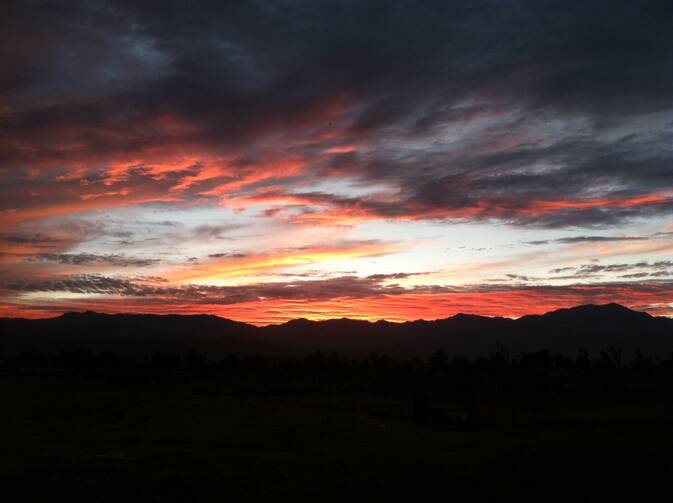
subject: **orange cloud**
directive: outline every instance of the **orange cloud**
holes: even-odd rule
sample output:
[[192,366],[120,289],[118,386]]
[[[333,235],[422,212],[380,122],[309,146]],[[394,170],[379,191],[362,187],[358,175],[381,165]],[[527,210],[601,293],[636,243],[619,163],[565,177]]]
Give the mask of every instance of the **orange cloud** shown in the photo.
[[560,210],[567,209],[583,210],[602,207],[605,208],[631,208],[639,206],[667,203],[673,202],[673,190],[664,190],[656,193],[639,196],[620,198],[614,197],[591,199],[569,200],[541,201],[534,201],[530,206],[525,209],[525,212],[536,214],[552,213]]
[[281,250],[271,253],[237,254],[212,260],[203,265],[165,274],[166,278],[172,281],[179,282],[197,281],[204,282],[225,278],[243,277],[257,274],[276,269],[285,269],[305,265],[331,261],[380,256],[396,252],[409,247],[411,244],[389,243],[384,243],[376,241],[348,241],[330,246],[311,246]]
[[127,192],[111,193],[85,196],[79,200],[58,204],[51,204],[37,205],[32,207],[19,209],[12,209],[0,211],[0,225],[8,226],[28,221],[98,210],[122,207],[152,202],[173,202],[177,199],[171,196],[155,194],[151,194],[129,196]]

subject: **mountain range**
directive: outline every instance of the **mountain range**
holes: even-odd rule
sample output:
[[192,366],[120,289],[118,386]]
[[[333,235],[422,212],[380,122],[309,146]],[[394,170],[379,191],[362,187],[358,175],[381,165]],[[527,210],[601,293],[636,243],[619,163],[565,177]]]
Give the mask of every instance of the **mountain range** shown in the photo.
[[585,305],[514,319],[463,314],[432,321],[422,320],[398,323],[384,321],[372,322],[344,318],[319,321],[296,319],[282,324],[259,327],[211,315],[104,314],[93,312],[73,312],[47,319],[0,318],[0,348],[5,356],[27,350],[62,351],[85,349],[96,351],[112,351],[124,354],[142,354],[151,351],[181,352],[196,350],[214,356],[229,354],[279,356],[301,355],[317,350],[351,356],[365,355],[372,351],[393,356],[425,356],[440,348],[450,353],[470,356],[485,355],[495,351],[499,344],[513,353],[546,350],[573,355],[581,348],[592,353],[612,347],[622,348],[627,354],[639,349],[647,354],[668,357],[673,351],[673,319],[653,316],[615,304],[601,305]]

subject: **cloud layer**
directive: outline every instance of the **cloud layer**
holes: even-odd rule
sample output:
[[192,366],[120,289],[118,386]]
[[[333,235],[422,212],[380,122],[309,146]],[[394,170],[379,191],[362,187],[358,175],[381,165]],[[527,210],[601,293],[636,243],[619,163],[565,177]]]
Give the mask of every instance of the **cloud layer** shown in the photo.
[[[373,275],[425,270],[451,271],[459,266],[440,255],[446,239],[427,238],[423,228],[448,237],[457,226],[472,226],[475,240],[487,229],[509,228],[523,258],[526,245],[547,250],[548,262],[535,269],[522,258],[489,255],[489,264],[521,260],[498,273],[556,285],[559,274],[577,278],[616,273],[600,282],[663,278],[667,273],[651,266],[667,258],[673,209],[673,9],[669,2],[576,1],[334,2],[136,2],[103,0],[92,2],[8,2],[0,22],[0,212],[0,276],[7,306],[24,305],[29,284],[53,292],[166,297],[166,290],[149,293],[135,283],[105,283],[123,268],[126,274],[152,272],[167,278],[180,302],[233,299],[296,299],[293,287],[273,279],[272,274],[305,274],[300,266],[316,267],[354,288],[394,288],[377,283]],[[424,293],[429,280],[409,275],[398,294]],[[482,283],[482,278],[455,278],[449,273],[435,282],[443,288]],[[466,269],[479,270],[477,253],[461,258]],[[619,262],[578,265],[606,253]],[[617,270],[615,264],[642,264],[651,265]],[[308,292],[319,286],[308,279],[303,286]],[[350,281],[338,272],[357,269]],[[661,302],[673,300],[662,290]],[[190,290],[196,298],[179,297]]]

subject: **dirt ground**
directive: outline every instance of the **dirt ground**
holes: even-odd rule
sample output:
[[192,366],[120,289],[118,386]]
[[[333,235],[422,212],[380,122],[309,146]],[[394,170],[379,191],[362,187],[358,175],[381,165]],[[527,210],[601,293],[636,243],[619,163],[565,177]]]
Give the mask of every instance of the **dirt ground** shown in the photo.
[[76,501],[106,502],[117,501],[290,501],[405,500],[496,501],[505,498],[526,501],[599,500],[670,501],[673,470],[673,389],[659,387],[613,390],[598,389],[516,392],[478,395],[473,401],[499,410],[506,419],[478,425],[465,424],[465,395],[439,385],[429,391],[435,414],[427,420],[414,420],[413,400],[418,389],[381,379],[369,387],[367,377],[359,384],[326,381],[314,376],[257,375],[253,374],[194,376],[132,383],[70,376],[3,376],[0,380],[2,411],[0,418],[0,480],[5,502]]

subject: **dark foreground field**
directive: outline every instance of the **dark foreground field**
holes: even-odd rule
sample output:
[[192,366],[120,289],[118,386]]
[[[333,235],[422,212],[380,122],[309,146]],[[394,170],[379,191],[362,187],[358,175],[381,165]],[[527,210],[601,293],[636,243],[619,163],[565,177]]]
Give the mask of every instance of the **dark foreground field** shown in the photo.
[[0,379],[1,501],[300,501],[401,500],[494,501],[506,498],[527,501],[607,500],[670,501],[673,494],[673,387],[670,378],[656,374],[642,375],[628,371],[607,375],[518,376],[496,379],[475,374],[459,377],[430,370],[398,369],[354,369],[331,372],[305,370],[242,370],[73,372],[53,369],[8,369]]

